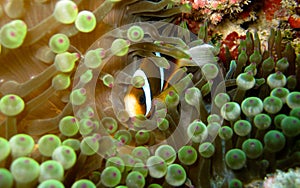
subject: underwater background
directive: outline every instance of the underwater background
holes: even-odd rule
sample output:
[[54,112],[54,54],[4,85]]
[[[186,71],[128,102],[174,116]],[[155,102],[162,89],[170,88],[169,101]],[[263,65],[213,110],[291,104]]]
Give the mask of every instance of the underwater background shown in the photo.
[[287,188],[300,187],[300,93],[300,0],[106,0],[0,0],[0,188],[35,188],[89,188],[98,187],[139,188],[181,187],[192,188],[215,188],[262,187]]

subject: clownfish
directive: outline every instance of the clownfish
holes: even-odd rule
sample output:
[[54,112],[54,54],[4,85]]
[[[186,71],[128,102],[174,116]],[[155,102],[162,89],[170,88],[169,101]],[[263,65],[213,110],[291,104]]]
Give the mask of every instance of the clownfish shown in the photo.
[[[133,77],[137,76],[141,76],[144,80],[144,85],[140,88],[136,88],[132,86],[129,88],[127,93],[124,99],[125,109],[128,113],[131,118],[137,115],[143,115],[146,117],[150,117],[151,115],[152,101],[154,97],[159,97],[164,90],[169,87],[169,79],[178,67],[172,65],[169,69],[165,69],[154,64],[149,58],[145,58],[136,71],[134,72]],[[156,56],[161,57],[160,53],[156,52]]]
[[[155,97],[164,100],[165,95],[166,96],[171,85],[170,81],[175,73],[179,68],[187,66],[192,67],[201,67],[207,63],[216,63],[214,48],[212,45],[206,44],[201,44],[203,45],[198,45],[189,49],[188,52],[191,58],[191,61],[173,60],[169,69],[166,69],[159,67],[152,62],[149,58],[145,58],[138,69],[135,72],[133,76],[139,76],[143,77],[145,85],[141,88],[130,87],[130,88],[125,96],[124,101],[125,105],[125,109],[128,113],[130,117],[133,117],[140,114],[148,118],[151,116],[152,105],[152,101]],[[161,57],[160,53],[156,51],[155,55],[158,57]]]

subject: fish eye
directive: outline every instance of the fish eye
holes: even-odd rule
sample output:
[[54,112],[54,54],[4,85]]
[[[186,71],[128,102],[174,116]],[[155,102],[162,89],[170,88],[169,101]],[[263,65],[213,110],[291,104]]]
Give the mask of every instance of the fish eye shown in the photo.
[[145,105],[146,101],[145,95],[143,94],[139,96],[138,100],[140,105]]
[[149,80],[148,79],[144,71],[139,69],[134,73],[133,77],[134,76],[139,76],[143,77],[145,82],[144,86],[141,88],[130,87],[129,91],[128,89],[128,94],[124,97],[125,108],[129,113],[132,117],[137,115],[138,114],[142,114],[146,116],[150,114],[149,113],[151,109],[152,97]]
[[142,86],[142,91],[143,91],[141,95],[137,96],[138,103],[141,105],[145,105],[146,107],[145,111],[146,111],[145,115],[146,115],[150,112],[151,106],[152,97],[151,96],[151,87],[148,79],[146,73],[142,70],[138,69],[134,74],[134,76],[142,76],[144,79],[145,83],[143,87]]

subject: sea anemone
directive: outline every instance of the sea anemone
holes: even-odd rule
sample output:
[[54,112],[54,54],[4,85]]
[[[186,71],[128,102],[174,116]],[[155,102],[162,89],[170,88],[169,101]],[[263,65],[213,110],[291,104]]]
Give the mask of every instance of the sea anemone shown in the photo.
[[[293,46],[282,39],[281,31],[271,29],[267,48],[262,48],[258,34],[249,31],[237,44],[236,57],[229,55],[219,58],[220,44],[215,45],[210,41],[207,22],[200,27],[198,35],[193,34],[183,25],[175,25],[177,18],[191,11],[189,4],[173,0],[150,1],[138,0],[103,0],[99,1],[63,0],[58,1],[32,0],[27,3],[22,0],[1,2],[0,37],[1,50],[0,61],[0,187],[130,187],[240,187],[257,179],[262,179],[269,173],[299,166],[299,105],[300,55],[296,54]],[[208,4],[213,11],[224,10],[217,2]],[[237,7],[238,1],[226,1],[226,6]]]

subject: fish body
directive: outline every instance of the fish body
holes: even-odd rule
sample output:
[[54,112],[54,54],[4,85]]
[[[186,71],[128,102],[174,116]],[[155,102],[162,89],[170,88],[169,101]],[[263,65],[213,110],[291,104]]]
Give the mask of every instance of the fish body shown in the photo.
[[[155,97],[164,100],[169,91],[172,90],[172,85],[184,77],[187,74],[181,74],[180,73],[178,77],[177,71],[182,67],[198,67],[200,68],[207,63],[216,63],[213,46],[206,44],[202,44],[191,48],[186,52],[190,55],[191,59],[180,59],[178,60],[167,57],[170,61],[170,67],[167,69],[158,66],[149,58],[144,58],[139,67],[134,73],[133,76],[141,76],[144,80],[144,85],[140,88],[136,88],[132,86],[129,87],[124,99],[125,106],[125,110],[128,112],[130,117],[134,117],[137,115],[143,115],[149,118],[151,116],[152,106],[152,101]],[[161,53],[157,52],[154,54],[158,57],[161,57]]]
[[[141,88],[137,88],[132,86],[128,87],[128,91],[124,98],[125,108],[131,117],[138,115],[144,115],[147,117],[151,116],[152,99],[161,94],[168,85],[168,81],[164,79],[169,77],[172,71],[175,67],[170,68],[170,71],[157,66],[150,58],[144,58],[140,65],[138,69],[134,72],[133,77],[138,76],[142,77],[144,80],[144,84]],[[160,53],[156,53],[157,56],[160,56]]]

